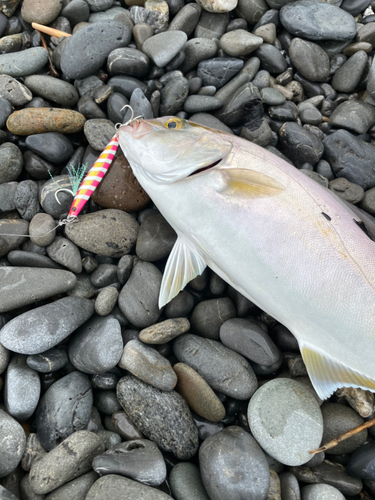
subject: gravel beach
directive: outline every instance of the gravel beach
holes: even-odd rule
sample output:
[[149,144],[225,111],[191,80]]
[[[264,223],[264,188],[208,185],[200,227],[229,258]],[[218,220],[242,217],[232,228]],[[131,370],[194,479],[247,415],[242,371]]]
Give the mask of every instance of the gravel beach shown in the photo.
[[[292,333],[234,289],[208,268],[161,310],[157,305],[165,265],[177,237],[136,179],[120,147],[110,169],[74,224],[54,228],[68,214],[72,201],[69,169],[83,167],[87,173],[115,133],[115,125],[130,120],[130,109],[147,119],[172,115],[239,136],[269,150],[362,211],[375,226],[375,0],[0,0],[0,500],[370,500],[375,498],[375,427],[364,431],[315,457],[308,452],[375,417],[374,394],[360,389],[340,389],[324,403],[312,387],[296,341]],[[31,22],[58,30],[53,36],[33,29]]]

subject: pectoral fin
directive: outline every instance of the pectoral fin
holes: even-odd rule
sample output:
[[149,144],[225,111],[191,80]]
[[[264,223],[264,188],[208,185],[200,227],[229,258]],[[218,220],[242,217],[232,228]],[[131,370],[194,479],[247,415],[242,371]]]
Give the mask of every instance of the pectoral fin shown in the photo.
[[354,387],[375,392],[375,380],[374,380],[336,360],[324,353],[318,352],[310,346],[301,346],[302,356],[312,383],[317,393],[322,400],[327,399],[337,389],[343,387]]
[[206,266],[203,256],[182,236],[179,235],[168,259],[163,276],[159,298],[159,308],[161,308],[176,296],[186,285],[190,281],[203,272]]
[[253,198],[272,196],[275,196],[283,192],[285,188],[280,182],[266,175],[256,171],[248,169],[232,168],[224,168],[217,170],[225,176],[218,190],[226,193],[241,194]]

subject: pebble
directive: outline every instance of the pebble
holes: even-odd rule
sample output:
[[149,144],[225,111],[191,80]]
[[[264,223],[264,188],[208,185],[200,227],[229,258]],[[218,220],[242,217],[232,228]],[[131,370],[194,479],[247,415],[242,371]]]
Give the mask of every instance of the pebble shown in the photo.
[[73,107],[77,102],[79,98],[78,92],[72,84],[57,79],[51,76],[41,75],[34,75],[26,77],[25,81],[25,85],[34,95],[38,95],[52,102],[59,104],[64,107]]
[[144,439],[140,439],[122,443],[115,446],[103,454],[95,457],[93,463],[93,469],[101,476],[109,474],[116,474],[127,477],[146,485],[151,486],[157,486],[163,483],[166,478],[167,471],[165,462],[161,453],[156,444],[151,441]]
[[224,34],[220,40],[220,47],[230,56],[235,57],[239,57],[247,55],[251,53],[263,44],[263,39],[247,31],[248,30],[239,29],[238,30],[234,30]]
[[89,490],[94,483],[97,479],[97,474],[93,471],[91,471],[78,477],[57,488],[45,497],[45,500],[77,500],[84,499]]
[[151,263],[139,261],[135,264],[128,280],[125,284],[120,293],[118,302],[121,311],[125,316],[135,327],[144,328],[154,324],[159,318],[161,311],[158,306],[158,301],[161,284],[162,276],[161,272]]
[[94,394],[94,404],[96,409],[100,412],[106,415],[111,415],[115,412],[121,410],[120,404],[116,397],[116,392],[111,390],[96,390]]
[[279,351],[274,343],[262,326],[246,319],[242,318],[233,318],[223,323],[220,329],[220,340],[225,346],[237,352],[256,363],[267,366],[271,365],[278,361],[279,357]]
[[206,439],[201,446],[199,451],[200,469],[203,483],[210,498],[246,498],[250,500],[267,500],[270,483],[270,471],[265,455],[253,437],[239,426],[230,426],[225,429]]
[[22,17],[25,21],[29,23],[36,22],[40,24],[47,25],[51,24],[57,17],[60,13],[62,4],[61,0],[50,0],[47,2],[42,2],[35,0],[25,0],[22,4],[21,13]]
[[119,433],[125,440],[133,440],[142,439],[143,435],[135,426],[131,421],[125,412],[121,411],[117,411],[112,414],[111,418],[115,431]]
[[180,393],[188,404],[191,409],[200,416],[212,422],[217,422],[221,420],[225,417],[225,409],[219,398],[215,394],[214,392],[201,376],[197,372],[187,365],[183,363],[176,363],[173,367],[173,369],[177,375],[178,379],[176,391]]
[[199,303],[194,309],[191,316],[190,321],[192,329],[201,336],[212,339],[219,340],[219,334],[222,324],[226,321],[236,316],[236,309],[232,301],[227,296],[222,298],[206,300]]
[[171,340],[182,334],[187,332],[190,328],[190,323],[187,318],[179,318],[169,319],[155,324],[148,327],[144,329],[139,332],[139,340],[147,344],[165,344]]
[[156,261],[169,255],[177,238],[177,236],[174,230],[164,218],[161,214],[158,214],[147,217],[140,226],[136,246],[136,254],[143,260],[148,262]]
[[164,310],[167,318],[178,318],[186,315],[190,312],[194,305],[194,299],[190,293],[185,290],[183,290],[174,298],[166,305]]
[[[0,374],[1,374],[5,371],[7,367],[9,362],[10,354],[8,350],[1,344],[0,345]],[[3,322],[0,318],[0,325],[4,324],[3,323]]]
[[86,500],[106,500],[110,498],[113,500],[130,500],[134,499],[151,500],[170,500],[171,497],[165,493],[149,486],[148,486],[118,475],[112,474],[103,477],[97,480],[90,489],[85,499]]
[[47,269],[27,267],[14,267],[6,266],[0,268],[0,280],[1,284],[0,293],[0,313],[10,311],[43,299],[49,298],[73,289],[76,283],[76,278],[72,273],[63,270]]
[[351,203],[356,204],[362,200],[364,196],[364,191],[362,187],[358,185],[351,182],[344,178],[337,178],[329,182],[329,189],[331,190],[340,197],[345,200]]
[[[94,311],[94,306],[89,300],[76,297],[65,297],[49,304],[41,306],[21,314],[10,321],[0,330],[0,342],[9,349],[15,352],[23,354],[39,354],[56,345],[74,331],[82,324],[90,318]],[[49,270],[50,273],[55,270]],[[24,325],[28,325],[27,329]]]
[[117,387],[117,398],[129,417],[141,432],[165,451],[170,451],[179,459],[186,460],[194,456],[198,448],[198,431],[192,419],[188,406],[182,397],[174,391],[161,391],[133,377],[127,376],[119,380]]
[[239,0],[199,0],[197,3],[206,11],[214,13],[218,13],[229,12],[235,9]]
[[18,177],[22,170],[23,164],[23,159],[22,154],[19,148],[15,144],[8,142],[6,142],[0,145],[0,184],[9,182],[16,181]]
[[333,40],[342,41],[351,40],[356,35],[356,27],[355,22],[352,16],[338,7],[327,2],[320,2],[318,3],[314,0],[302,0],[297,3],[290,3],[282,7],[280,11],[280,21],[284,28],[292,34],[296,36],[302,36],[310,40]]
[[169,482],[172,493],[176,500],[210,500],[204,487],[201,477],[199,469],[197,466],[189,462],[181,462],[174,466],[169,476]]
[[73,433],[63,441],[55,448],[41,459],[33,464],[30,471],[30,486],[35,493],[42,495],[49,493],[65,483],[90,471],[93,458],[97,455],[104,452],[104,444],[101,437],[91,432],[85,430],[81,430]]
[[160,100],[160,113],[163,115],[174,115],[181,110],[186,99],[188,95],[189,89],[189,85],[187,79],[181,77],[171,79],[167,82],[161,91]]
[[233,398],[241,400],[248,400],[257,388],[258,383],[255,375],[250,365],[243,357],[214,340],[202,338],[191,334],[184,334],[176,339],[173,344],[173,351],[178,360],[186,364],[198,372],[199,375],[209,384],[211,388]]
[[[26,235],[28,231],[28,221],[20,221],[16,219],[2,219],[0,222],[0,234],[1,238],[0,245],[0,257],[4,256],[10,251],[14,249],[19,247],[25,240],[24,235]],[[5,236],[5,234],[9,234],[10,231],[13,236]]]
[[184,105],[184,109],[187,113],[191,113],[191,114],[199,112],[204,112],[213,111],[222,107],[223,103],[221,100],[214,96],[194,95],[189,95],[185,101]]
[[40,373],[48,373],[60,370],[62,368],[68,363],[68,357],[65,351],[61,349],[57,348],[53,348],[39,354],[28,356],[26,360],[27,366],[32,369]]
[[[48,161],[55,164],[67,161],[72,155],[73,151],[73,147],[69,139],[61,133],[57,132],[51,132],[45,133],[37,132],[35,135],[35,130],[33,130],[33,135],[28,135],[25,141],[25,145],[33,152],[41,156]],[[11,116],[8,121],[13,117]]]
[[375,111],[373,107],[368,104],[355,100],[351,101],[348,100],[339,105],[332,113],[329,119],[329,124],[334,127],[347,129],[352,132],[355,132],[359,134],[364,134],[375,122]]
[[26,437],[25,432],[19,423],[3,409],[0,409],[0,451],[1,455],[0,472],[0,478],[4,478],[15,469],[20,462],[26,446]]
[[[323,436],[323,418],[318,404],[311,391],[302,384],[291,379],[279,378],[267,382],[258,389],[250,401],[248,409],[248,420],[252,434],[264,450],[275,459],[286,465],[300,465],[308,462],[311,458],[309,451],[319,447]],[[323,442],[328,441],[323,438]]]
[[8,76],[16,78],[21,77],[25,77],[29,75],[32,75],[38,72],[44,67],[48,60],[48,55],[47,50],[42,47],[34,47],[22,51],[6,54],[0,54],[0,74],[4,74]]
[[[26,104],[32,100],[33,96],[29,89],[27,87],[10,76],[2,74],[0,76],[0,97],[4,99],[14,107],[20,107]],[[2,103],[2,108],[4,107],[8,108],[5,103]],[[10,112],[7,114],[10,115]]]
[[100,291],[95,301],[95,312],[101,316],[106,316],[111,313],[116,304],[118,299],[119,293],[116,288],[109,286]]
[[198,64],[197,74],[202,80],[204,86],[214,85],[216,89],[220,89],[240,71],[244,65],[243,61],[237,58],[225,57],[215,57],[217,58],[207,59]]
[[119,48],[114,50],[108,55],[107,66],[109,74],[114,75],[122,74],[132,76],[136,78],[143,78],[149,69],[150,64],[150,60],[148,56],[139,50],[132,48],[126,47],[124,48]]
[[77,331],[72,339],[69,343],[68,353],[70,361],[75,368],[83,373],[94,374],[104,373],[109,370],[115,367],[120,360],[122,354],[123,344],[121,333],[121,326],[117,319],[110,317],[103,318],[94,316],[91,320],[87,322]]
[[142,46],[142,50],[147,56],[151,58],[156,65],[161,68],[167,65],[177,54],[184,46],[187,40],[187,36],[185,32],[177,30],[171,30],[163,33],[159,33],[147,39]]
[[90,281],[95,287],[100,288],[108,286],[117,282],[118,281],[117,272],[117,266],[113,264],[109,264],[103,263],[105,264],[99,264],[90,276]]
[[375,481],[375,449],[374,442],[372,441],[356,449],[351,456],[346,467],[347,471],[350,475],[365,481]]
[[289,472],[284,472],[279,475],[281,492],[281,496],[282,500],[300,500],[300,489],[297,478],[293,474]]
[[[117,48],[125,47],[129,44],[131,36],[131,32],[128,26],[119,21],[111,20],[106,21],[96,22],[84,27],[78,31],[65,42],[62,52],[60,65],[63,72],[68,78],[77,79],[87,77],[99,69],[103,64],[110,53]],[[105,37],[101,36],[103,32],[107,33]],[[84,52],[85,56],[82,60],[81,54]],[[0,59],[0,68],[1,66],[1,57]]]
[[55,225],[55,221],[49,214],[39,213],[34,216],[30,222],[29,231],[31,242],[36,245],[43,247],[45,247],[52,243],[55,236],[55,231],[53,231]]
[[90,145],[94,150],[98,151],[102,151],[108,144],[111,140],[115,133],[115,129],[114,125],[110,120],[104,119],[90,119],[85,122],[84,127],[84,133]]
[[128,371],[139,379],[153,386],[164,391],[171,391],[176,385],[177,381],[177,377],[169,361],[154,349],[145,345],[138,340],[135,339],[128,342],[125,346],[119,364],[120,368]]
[[46,250],[49,257],[54,261],[61,265],[67,267],[71,271],[78,274],[82,272],[82,267],[81,256],[78,247],[73,243],[69,240],[60,236],[56,236],[51,244],[47,246]]
[[8,413],[19,421],[24,421],[28,419],[33,415],[38,403],[41,389],[39,376],[37,372],[30,368],[26,363],[26,357],[22,355],[14,355],[9,363],[6,374],[4,392],[4,401],[5,407]]
[[276,74],[282,73],[287,70],[288,66],[287,61],[278,49],[273,45],[267,43],[263,43],[255,52],[256,57],[260,58],[262,70],[267,70],[270,74],[278,73]]
[[237,8],[238,13],[250,24],[254,24],[258,22],[268,9],[267,3],[263,0],[253,0],[247,1],[243,0],[239,0]]
[[[324,403],[321,407],[324,428],[322,441],[325,443],[330,441],[335,438],[364,423],[364,421],[352,408],[336,403]],[[359,433],[344,441],[343,441],[333,448],[325,451],[325,453],[331,455],[337,455],[345,453],[350,453],[354,451],[366,441],[368,433],[366,429]]]
[[97,254],[105,256],[118,258],[130,252],[136,240],[138,231],[138,223],[128,214],[120,210],[114,209],[108,209],[95,212],[90,214],[80,215],[78,223],[72,224],[65,226],[65,235],[79,247]]
[[300,74],[309,80],[315,82],[324,82],[330,76],[330,61],[328,56],[324,50],[316,44],[299,38],[294,38],[289,47],[289,56],[293,64]]
[[309,485],[302,488],[301,493],[302,500],[344,500],[345,498],[339,490],[331,486],[324,484],[317,484],[313,485]]
[[279,133],[282,149],[287,156],[297,167],[301,168],[303,164],[307,162],[314,166],[319,161],[325,149],[321,141],[314,135],[296,123],[292,122],[286,122],[281,126]]

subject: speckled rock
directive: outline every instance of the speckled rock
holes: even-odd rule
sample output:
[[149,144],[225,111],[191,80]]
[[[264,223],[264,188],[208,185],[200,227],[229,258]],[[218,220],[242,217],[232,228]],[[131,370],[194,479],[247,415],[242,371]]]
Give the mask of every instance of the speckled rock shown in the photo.
[[81,131],[86,119],[82,114],[72,110],[52,108],[25,108],[11,114],[7,121],[7,127],[13,134],[20,135],[24,135],[39,134],[48,132],[73,133]]
[[55,20],[59,14],[62,8],[62,0],[50,0],[46,2],[42,0],[24,0],[23,5],[22,3],[21,13],[24,20],[29,23],[35,22],[40,24],[47,25],[51,24]]
[[7,75],[0,74],[0,97],[4,98],[13,106],[18,107],[22,106],[26,104],[32,100],[33,96],[29,89],[15,79]]
[[204,487],[200,474],[199,468],[195,465],[189,462],[181,462],[173,467],[169,477],[169,483],[173,495],[176,500],[210,500]]
[[54,261],[59,264],[67,268],[71,271],[77,274],[82,273],[82,267],[81,256],[79,250],[75,244],[71,241],[66,238],[60,236],[56,236],[50,245],[46,248],[48,256]]
[[76,89],[72,84],[48,75],[31,75],[25,79],[25,86],[32,91],[34,95],[38,95],[52,102],[59,104],[64,107],[73,107],[77,102],[79,98],[79,95]]
[[140,226],[136,246],[136,253],[143,261],[156,261],[169,255],[177,238],[176,232],[174,230],[161,214],[158,214],[147,217]]
[[6,54],[0,54],[0,74],[5,74],[14,77],[14,78],[23,77],[34,74],[43,68],[48,61],[48,55],[47,50],[42,47],[34,47],[22,51]]
[[53,240],[55,236],[56,231],[52,231],[56,224],[54,220],[49,214],[39,213],[34,216],[30,222],[29,229],[29,233],[31,242],[36,245],[44,247],[49,245]]
[[163,321],[150,326],[140,331],[139,336],[139,340],[145,343],[150,344],[164,344],[168,342],[174,338],[188,331],[190,327],[190,321],[186,318],[176,318]]
[[84,133],[91,147],[95,150],[101,152],[108,144],[114,135],[115,133],[115,128],[114,124],[110,120],[99,118],[95,118],[86,121],[84,127]]
[[92,469],[91,471],[78,477],[59,487],[54,490],[44,498],[46,500],[84,500],[86,497],[86,495],[93,484],[98,478],[98,476]]
[[157,489],[118,475],[111,474],[98,479],[93,485],[86,496],[85,500],[105,500],[109,498],[112,500],[130,500],[134,499],[151,500],[170,500],[170,496]]
[[0,451],[1,455],[0,470],[0,479],[6,476],[14,470],[20,462],[26,446],[26,436],[24,431],[20,424],[4,410],[0,409]]
[[344,495],[336,488],[332,486],[324,484],[312,484],[314,485],[309,485],[302,488],[301,492],[302,500],[345,500]]
[[22,170],[23,164],[23,159],[22,154],[20,150],[15,144],[9,142],[5,142],[0,147],[0,184],[13,181],[16,181],[18,177]]
[[184,460],[191,458],[196,452],[198,448],[198,432],[186,403],[182,397],[174,391],[161,391],[133,377],[122,377],[117,386],[117,398],[127,414],[140,431],[144,433],[148,438],[157,443],[159,447],[166,451],[172,451],[177,458]]
[[78,246],[94,253],[105,256],[118,258],[129,253],[135,243],[138,231],[138,224],[130,215],[120,210],[112,209],[109,209],[80,216],[78,223],[72,224],[65,226],[65,234],[70,239]]
[[111,286],[109,286],[100,291],[95,301],[95,311],[101,316],[105,316],[111,313],[117,302],[119,294],[118,290]]

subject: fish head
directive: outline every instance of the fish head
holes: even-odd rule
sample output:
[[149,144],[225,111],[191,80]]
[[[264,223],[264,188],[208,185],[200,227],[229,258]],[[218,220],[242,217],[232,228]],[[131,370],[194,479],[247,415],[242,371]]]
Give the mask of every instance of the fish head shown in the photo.
[[136,175],[140,173],[148,179],[160,184],[170,184],[185,178],[194,173],[211,167],[227,157],[233,146],[230,135],[220,131],[208,128],[180,118],[170,116],[154,119],[135,119],[130,124],[121,126],[116,133],[121,147]]

